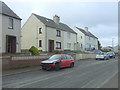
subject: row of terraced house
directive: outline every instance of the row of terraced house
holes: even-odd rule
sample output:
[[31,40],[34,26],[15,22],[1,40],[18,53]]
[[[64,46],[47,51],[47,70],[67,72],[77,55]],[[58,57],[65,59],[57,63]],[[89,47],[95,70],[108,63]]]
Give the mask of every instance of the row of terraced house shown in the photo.
[[80,28],[75,26],[76,27],[71,28],[67,25],[61,22],[60,21],[60,17],[56,15],[52,17],[54,18],[52,19],[51,19],[32,13],[31,15],[21,29],[21,21],[22,19],[7,6],[4,2],[0,2],[2,9],[1,11],[0,9],[0,17],[2,18],[2,22],[0,22],[0,25],[2,25],[2,45],[0,49],[2,50],[2,53],[20,53],[22,49],[23,50],[27,50],[32,46],[34,46],[38,48],[38,50],[45,52],[51,52],[54,50],[85,50],[98,49],[98,38],[88,31],[88,27],[86,27],[83,29]]

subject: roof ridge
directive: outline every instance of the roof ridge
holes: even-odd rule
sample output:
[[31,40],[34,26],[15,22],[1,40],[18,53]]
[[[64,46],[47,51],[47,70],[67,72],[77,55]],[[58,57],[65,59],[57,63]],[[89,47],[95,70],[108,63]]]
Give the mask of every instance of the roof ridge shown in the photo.
[[[34,15],[37,17],[37,19],[39,19],[40,21],[46,25],[46,26],[48,26],[48,27],[52,27],[52,28],[60,29],[64,31],[71,32],[71,33],[75,33],[76,34],[76,32],[72,30],[67,24],[64,24],[65,23],[59,22],[59,24],[57,24],[54,22],[54,20],[47,18],[43,16],[37,15],[38,14],[32,13]],[[46,20],[46,19],[48,19]],[[47,21],[48,20],[48,21]]]
[[98,38],[96,36],[89,31],[87,33],[84,29],[77,27],[75,28],[79,29],[81,31],[83,31],[81,32],[88,36],[90,36],[96,38]]
[[43,18],[48,19],[54,21],[51,19],[46,17],[33,13],[31,14],[33,14]]

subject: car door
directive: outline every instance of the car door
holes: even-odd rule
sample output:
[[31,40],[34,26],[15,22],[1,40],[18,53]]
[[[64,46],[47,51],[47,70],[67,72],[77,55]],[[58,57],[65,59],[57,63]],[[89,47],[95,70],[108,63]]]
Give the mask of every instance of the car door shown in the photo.
[[67,63],[66,57],[67,56],[63,55],[61,57],[60,64],[61,62],[61,67],[66,67]]
[[73,62],[73,58],[69,55],[66,55],[67,59],[67,66],[71,66],[69,65]]

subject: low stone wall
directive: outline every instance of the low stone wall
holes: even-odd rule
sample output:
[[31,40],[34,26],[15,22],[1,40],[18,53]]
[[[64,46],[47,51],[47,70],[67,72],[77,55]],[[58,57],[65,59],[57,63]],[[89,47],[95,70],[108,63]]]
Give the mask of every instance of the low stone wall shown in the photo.
[[[51,55],[42,55],[38,56],[3,56],[2,59],[2,69],[5,70],[6,69],[17,68],[31,66],[35,66],[40,65],[41,61],[44,60],[48,59]],[[96,54],[71,54],[71,56],[73,56],[75,60],[89,59],[94,58],[95,58]]]
[[50,56],[3,56],[2,59],[2,69],[4,70],[8,69],[17,68],[31,66],[35,66],[40,65],[41,61],[44,60],[48,59]]
[[76,54],[75,56],[75,60],[88,59],[94,59],[96,56],[96,54]]
[[49,55],[41,55],[39,56],[12,56],[11,59],[14,60],[31,60],[42,59],[49,58],[51,56]]

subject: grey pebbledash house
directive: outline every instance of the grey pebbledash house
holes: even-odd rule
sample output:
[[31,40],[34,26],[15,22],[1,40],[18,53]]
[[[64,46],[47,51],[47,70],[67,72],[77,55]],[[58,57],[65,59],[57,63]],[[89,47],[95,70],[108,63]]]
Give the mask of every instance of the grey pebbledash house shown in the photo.
[[0,13],[0,20],[2,20],[0,23],[1,27],[2,25],[1,32],[2,32],[1,35],[2,36],[1,39],[2,44],[0,45],[2,53],[20,53],[21,51],[21,42],[20,44],[21,40],[21,18],[8,7],[5,3],[0,1],[0,8],[1,6]]

